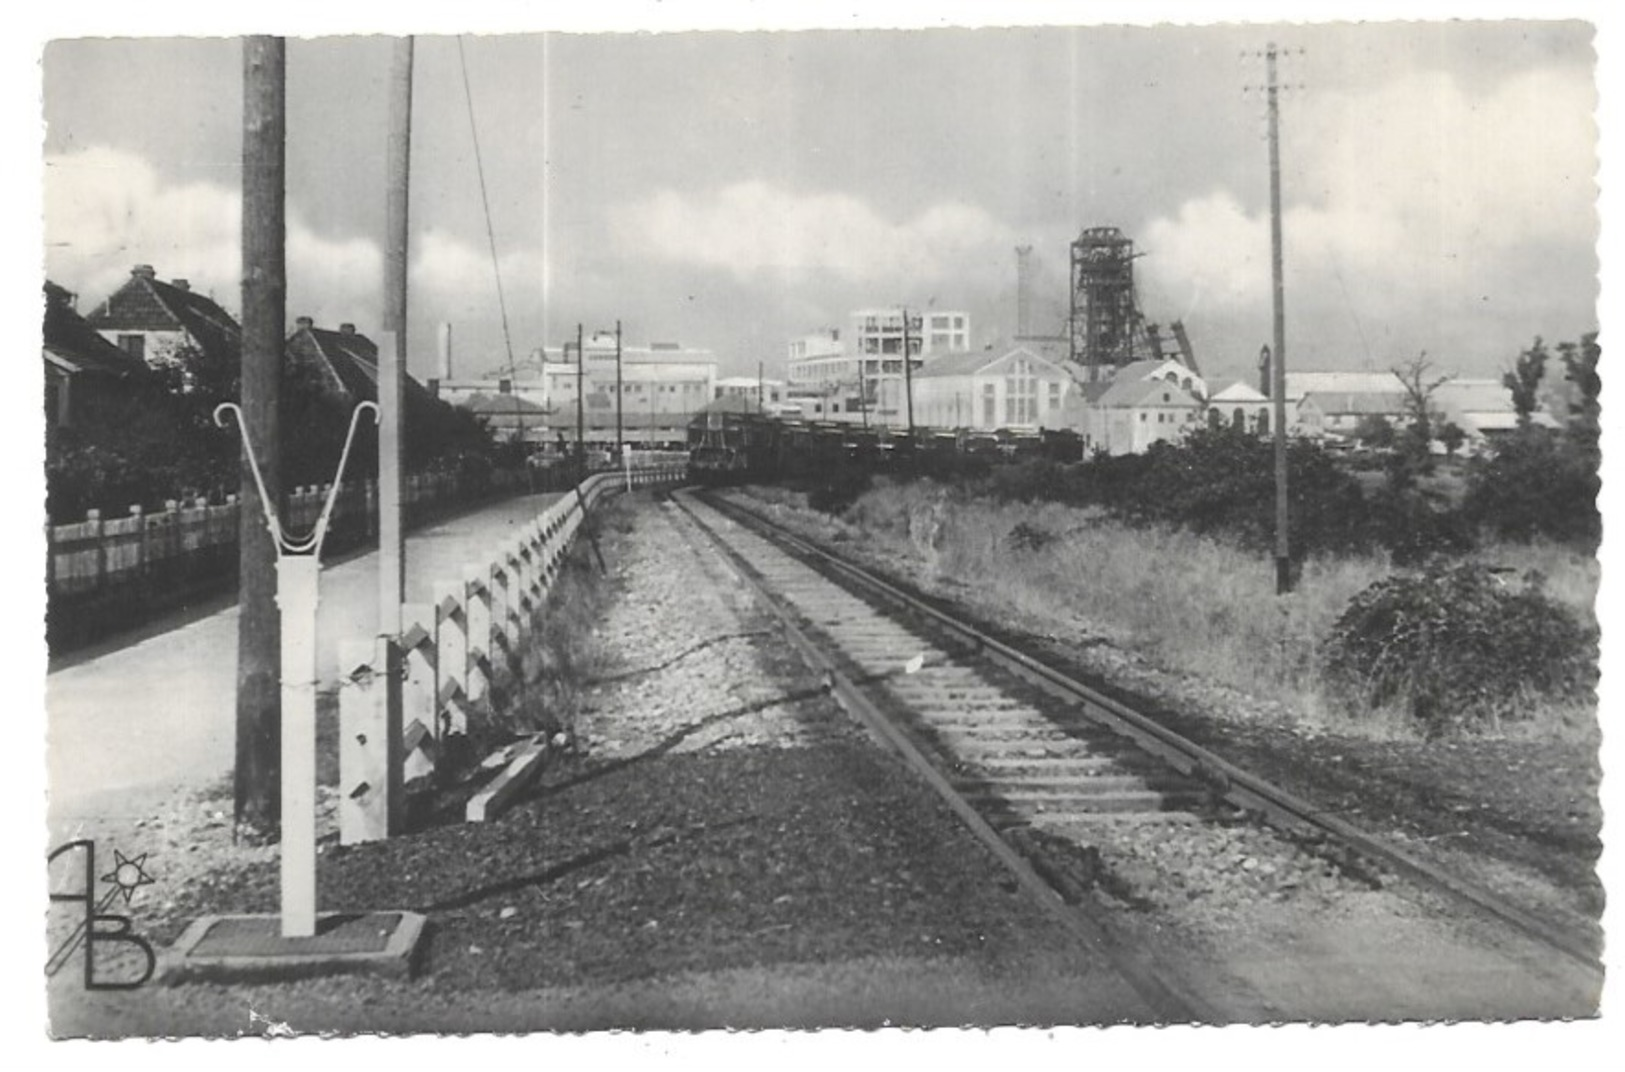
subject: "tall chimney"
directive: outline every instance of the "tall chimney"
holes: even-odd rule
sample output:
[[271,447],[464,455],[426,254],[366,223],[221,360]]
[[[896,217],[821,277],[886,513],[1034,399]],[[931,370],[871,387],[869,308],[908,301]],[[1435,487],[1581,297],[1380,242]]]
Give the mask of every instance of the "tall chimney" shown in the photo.
[[452,358],[452,326],[450,322],[442,322],[439,326],[438,336],[439,364],[440,378],[445,381],[449,381],[453,378],[452,371],[453,367]]
[[171,280],[171,286],[178,290],[185,292],[190,292],[190,287],[189,280],[184,278],[176,278]]
[[340,324],[339,329],[340,333],[346,335],[354,335],[356,331],[355,323],[345,322]]
[[148,279],[155,279],[156,275],[155,270],[152,265],[146,264],[136,264],[131,270],[132,277]]
[[313,318],[306,316],[300,316],[296,318],[296,328],[301,329],[312,329],[314,326]]
[[1266,345],[1261,348],[1258,360],[1258,365],[1260,377],[1260,392],[1267,398],[1273,396],[1272,385],[1272,355],[1270,346]]
[[1016,247],[1017,267],[1017,286],[1016,337],[1027,337],[1030,333],[1030,256],[1033,247],[1029,245]]

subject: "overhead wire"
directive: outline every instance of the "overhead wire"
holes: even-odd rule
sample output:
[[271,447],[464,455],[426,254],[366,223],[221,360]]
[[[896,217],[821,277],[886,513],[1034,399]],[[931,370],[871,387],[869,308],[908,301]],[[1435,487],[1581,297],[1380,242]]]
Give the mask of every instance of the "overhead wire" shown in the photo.
[[[463,36],[459,34],[457,41],[459,58],[485,224],[492,263],[510,380],[510,391],[517,378],[517,370],[494,231],[470,82]],[[524,425],[523,402],[515,390],[514,396],[519,446],[522,454],[524,449]],[[528,473],[529,465],[527,460],[526,467]]]

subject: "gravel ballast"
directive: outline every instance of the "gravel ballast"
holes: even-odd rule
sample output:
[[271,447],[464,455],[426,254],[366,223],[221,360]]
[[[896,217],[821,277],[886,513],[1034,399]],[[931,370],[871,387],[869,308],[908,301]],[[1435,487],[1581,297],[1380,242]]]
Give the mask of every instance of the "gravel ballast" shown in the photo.
[[[352,849],[324,841],[318,869],[321,910],[412,909],[430,917],[418,980],[408,983],[348,979],[246,987],[203,985],[86,995],[62,975],[53,981],[53,1031],[59,1034],[233,1034],[283,1022],[293,1031],[931,1023],[1108,1023],[1148,1017],[1147,1009],[1099,953],[1084,946],[1028,899],[925,785],[862,733],[791,656],[715,554],[695,546],[663,505],[641,495],[617,508],[602,542],[616,596],[598,630],[601,669],[587,686],[573,754],[549,764],[524,801],[495,823],[451,825]],[[130,908],[140,931],[165,944],[198,914],[276,910],[275,851],[251,850],[236,858],[204,849],[222,865],[204,882],[162,887]]]

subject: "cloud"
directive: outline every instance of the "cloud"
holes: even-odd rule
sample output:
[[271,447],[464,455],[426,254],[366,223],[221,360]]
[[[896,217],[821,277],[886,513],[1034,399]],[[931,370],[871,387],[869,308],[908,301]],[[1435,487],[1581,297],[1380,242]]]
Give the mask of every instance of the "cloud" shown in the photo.
[[[1296,310],[1301,334],[1328,352],[1354,348],[1350,330],[1363,309],[1372,338],[1358,340],[1393,353],[1455,344],[1466,357],[1543,332],[1577,334],[1593,325],[1593,289],[1584,283],[1596,237],[1594,88],[1584,71],[1535,70],[1506,81],[1491,93],[1473,94],[1444,74],[1413,74],[1365,94],[1314,93],[1287,100],[1283,119],[1284,229],[1289,307]],[[1186,316],[1204,313],[1231,323],[1267,323],[1271,290],[1267,210],[1248,211],[1233,192],[1217,188],[1149,221],[1139,238],[1143,287]],[[1552,271],[1530,271],[1545,259]]]
[[[97,302],[121,285],[133,263],[151,263],[164,278],[183,277],[234,312],[240,302],[242,197],[238,189],[213,183],[165,184],[151,164],[140,156],[103,147],[91,147],[75,153],[48,156],[44,201],[47,275]],[[361,239],[330,239],[313,231],[291,205],[287,214],[288,316],[311,315],[320,323],[375,321],[381,303],[382,255],[376,243]]]
[[897,286],[906,279],[911,285],[963,274],[963,265],[995,255],[1007,258],[1011,230],[978,207],[956,202],[932,203],[908,220],[889,220],[857,197],[839,193],[798,194],[757,180],[725,186],[707,194],[691,195],[665,190],[617,209],[614,238],[627,256],[655,257],[668,262],[722,270],[745,282],[769,273],[800,278],[823,274],[844,281]]

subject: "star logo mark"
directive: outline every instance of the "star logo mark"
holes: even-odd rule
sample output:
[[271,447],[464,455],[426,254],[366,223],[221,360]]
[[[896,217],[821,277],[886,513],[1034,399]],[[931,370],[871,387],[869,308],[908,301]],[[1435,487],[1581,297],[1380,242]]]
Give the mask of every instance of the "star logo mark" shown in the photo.
[[127,906],[135,892],[140,886],[154,883],[155,879],[146,872],[143,866],[149,854],[145,853],[133,858],[126,858],[121,851],[115,849],[115,867],[113,871],[100,877],[102,881],[115,884],[115,894],[122,894]]

